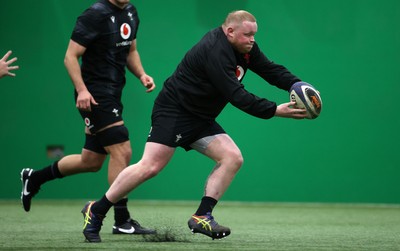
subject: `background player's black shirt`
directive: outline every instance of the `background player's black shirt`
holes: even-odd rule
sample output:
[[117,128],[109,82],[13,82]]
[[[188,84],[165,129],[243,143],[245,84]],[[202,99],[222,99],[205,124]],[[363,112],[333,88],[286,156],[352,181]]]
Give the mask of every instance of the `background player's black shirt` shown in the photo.
[[81,71],[83,79],[89,90],[96,88],[96,85],[103,84],[117,84],[118,88],[122,88],[125,83],[125,69],[127,62],[127,58],[132,41],[136,38],[139,22],[136,8],[131,4],[122,9],[112,4],[107,0],[100,0],[94,4],[78,17],[71,39],[87,48],[82,57]]
[[271,84],[285,90],[289,90],[292,84],[301,80],[289,72],[286,68],[271,61],[261,52],[256,42],[251,51],[246,54],[241,54],[236,51],[229,42],[221,27],[208,32],[191,50],[189,50],[171,77],[165,81],[164,86],[155,102],[162,106],[179,106],[201,118],[208,119],[215,119],[221,112],[228,102],[247,113],[260,118],[270,118],[275,115],[276,107],[276,103],[267,100],[256,96],[245,90],[241,82],[248,68]]

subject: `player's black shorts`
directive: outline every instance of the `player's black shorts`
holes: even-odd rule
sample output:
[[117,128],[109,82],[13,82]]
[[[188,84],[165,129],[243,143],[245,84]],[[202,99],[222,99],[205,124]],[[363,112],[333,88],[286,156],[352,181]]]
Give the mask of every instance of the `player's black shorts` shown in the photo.
[[208,120],[202,119],[182,109],[162,107],[159,105],[155,104],[153,109],[152,118],[152,126],[148,137],[147,142],[153,142],[163,144],[172,147],[182,147],[187,151],[191,150],[190,144],[202,138],[218,134],[225,133],[224,129],[214,120]]
[[94,135],[85,134],[86,138],[85,139],[85,144],[83,148],[100,154],[107,154],[107,152],[104,148],[99,141],[99,139]]
[[[100,85],[93,89],[89,90],[89,91],[99,105],[91,105],[91,111],[85,111],[79,110],[80,113],[86,125],[92,134],[95,134],[98,130],[103,128],[109,125],[123,120],[122,116],[123,106],[121,101],[122,89],[120,86],[110,85]],[[75,101],[78,95],[75,92]]]

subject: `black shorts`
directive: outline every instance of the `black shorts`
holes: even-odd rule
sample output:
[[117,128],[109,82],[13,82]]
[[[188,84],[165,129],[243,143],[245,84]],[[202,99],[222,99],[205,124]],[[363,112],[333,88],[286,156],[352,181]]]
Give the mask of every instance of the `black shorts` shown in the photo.
[[[92,134],[95,134],[98,130],[116,122],[122,121],[124,119],[122,118],[123,106],[121,100],[122,88],[111,85],[100,85],[95,89],[89,90],[89,91],[99,105],[91,105],[91,111],[85,111],[79,110],[81,116],[84,120],[85,125],[86,125]],[[75,92],[75,101],[77,96]]]
[[112,145],[117,144],[124,142],[129,141],[129,134],[128,129],[124,126],[115,126],[108,128],[94,135],[90,134],[86,134],[86,136],[84,148],[85,149],[101,154],[108,154],[106,150],[105,151],[105,147]]
[[225,133],[224,129],[214,120],[204,120],[189,113],[182,109],[176,108],[166,108],[155,104],[153,109],[152,118],[152,123],[147,142],[153,142],[163,144],[172,147],[182,147],[187,151],[191,150],[190,144],[202,138],[209,136]]
[[98,138],[94,135],[85,134],[86,138],[85,139],[84,149],[88,150],[101,154],[108,154],[107,152],[101,144]]

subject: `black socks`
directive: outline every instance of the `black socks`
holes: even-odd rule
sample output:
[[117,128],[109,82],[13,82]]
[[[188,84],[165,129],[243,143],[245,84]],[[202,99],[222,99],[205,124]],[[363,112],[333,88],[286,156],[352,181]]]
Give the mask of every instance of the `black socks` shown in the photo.
[[105,195],[101,198],[101,199],[92,205],[91,209],[92,213],[96,214],[97,215],[105,216],[109,210],[113,205],[113,203],[108,200]]
[[130,214],[127,208],[127,205],[128,199],[126,198],[121,199],[121,200],[114,204],[114,214],[115,224],[118,226],[123,224],[127,222],[130,218]]
[[39,186],[48,181],[58,178],[62,178],[64,177],[60,172],[58,168],[58,160],[51,165],[40,170],[36,171],[33,173],[31,178],[33,183]]
[[113,205],[114,207],[114,213],[115,225],[119,226],[125,223],[129,220],[131,219],[130,214],[127,208],[127,204],[128,200],[127,198],[122,199],[116,203],[114,204],[108,200],[105,194],[102,198],[94,203],[91,208],[92,213],[96,214],[97,215],[105,216]]
[[205,215],[208,213],[210,213],[211,214],[213,209],[217,203],[218,201],[211,197],[204,196],[202,199],[198,209],[197,210],[195,214],[196,215],[200,216],[201,215]]
[[127,207],[127,203],[128,199],[126,198],[122,199],[116,203],[114,204],[108,200],[106,196],[105,195],[99,200],[95,202],[92,206],[91,210],[94,214],[99,215],[105,216],[112,206],[114,206],[114,212],[115,224],[117,225],[121,225],[125,223],[130,219],[130,215],[128,210]]

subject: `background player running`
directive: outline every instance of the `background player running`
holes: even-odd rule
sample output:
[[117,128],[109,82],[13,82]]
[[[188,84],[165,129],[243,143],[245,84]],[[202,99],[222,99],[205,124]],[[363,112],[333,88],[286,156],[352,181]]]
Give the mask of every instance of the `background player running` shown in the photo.
[[[108,167],[108,180],[111,185],[119,173],[129,164],[132,152],[128,132],[122,117],[123,107],[121,100],[122,91],[125,85],[125,66],[141,81],[149,93],[155,88],[153,78],[146,74],[142,65],[136,44],[136,37],[139,25],[139,20],[136,8],[126,0],[100,0],[85,11],[78,18],[67,49],[64,62],[75,88],[76,105],[86,125],[85,132],[86,139],[81,154],[68,155],[41,170],[23,169],[21,173],[22,189],[21,199],[26,212],[30,210],[32,197],[38,192],[41,185],[46,182],[54,179],[85,172],[96,172],[100,170],[108,154],[110,155]],[[136,221],[131,219],[127,206],[127,198],[122,197],[114,204],[115,222],[112,233],[143,234],[154,233],[154,230],[144,228]],[[81,57],[82,65],[78,64]]]

